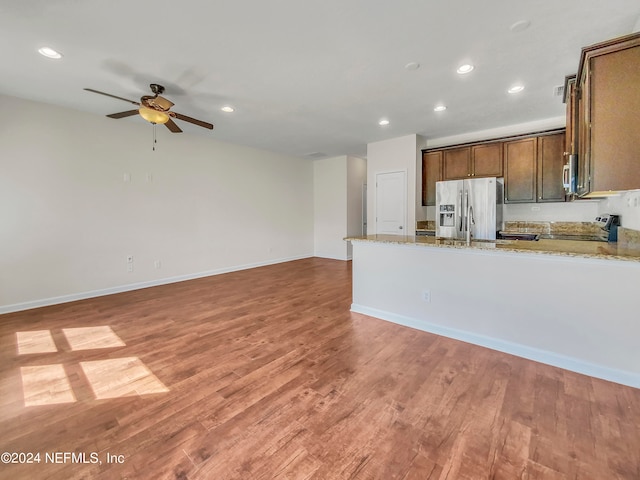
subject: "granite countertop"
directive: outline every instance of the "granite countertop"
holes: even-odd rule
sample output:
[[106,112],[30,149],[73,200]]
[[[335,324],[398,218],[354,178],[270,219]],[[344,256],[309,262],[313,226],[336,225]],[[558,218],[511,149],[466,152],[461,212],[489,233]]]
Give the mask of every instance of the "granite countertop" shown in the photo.
[[543,254],[584,258],[591,258],[640,262],[640,249],[627,247],[616,243],[612,243],[593,241],[542,239],[535,241],[511,240],[472,240],[469,245],[463,240],[446,239],[427,236],[370,235],[362,237],[349,237],[344,240],[411,245],[441,248],[474,249],[534,254]]

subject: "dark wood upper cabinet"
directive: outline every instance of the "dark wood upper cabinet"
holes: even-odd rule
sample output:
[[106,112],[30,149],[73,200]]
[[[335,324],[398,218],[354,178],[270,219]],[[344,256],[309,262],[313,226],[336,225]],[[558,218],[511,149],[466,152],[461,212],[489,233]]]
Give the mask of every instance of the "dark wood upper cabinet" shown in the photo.
[[443,151],[443,180],[451,180],[468,178],[470,174],[471,147],[462,147],[460,148],[448,149]]
[[585,89],[589,89],[588,80],[580,85],[582,86],[576,86],[576,124],[574,128],[575,133],[578,137],[577,142],[577,150],[578,156],[576,180],[576,192],[579,196],[583,196],[589,192],[589,156],[587,153],[587,131],[589,128],[589,123],[586,116],[587,112],[585,108],[585,103],[581,93]]
[[579,194],[620,190],[640,189],[640,32],[631,35],[583,48],[578,75],[579,100],[578,135],[579,150],[578,177]]
[[426,150],[422,151],[422,206],[431,206],[436,204],[436,182],[443,180],[456,180],[474,177],[504,177],[505,203],[565,202],[565,193],[562,178],[562,172],[565,161],[565,133],[563,129],[484,141],[472,144]]
[[562,177],[564,163],[565,133],[556,133],[506,142],[504,143],[505,197],[505,203],[561,202],[565,200],[565,192]]
[[471,176],[480,177],[503,177],[503,161],[502,142],[494,142],[481,145],[476,145],[471,147]]
[[473,177],[502,177],[503,170],[502,163],[502,147],[501,142],[490,142],[490,143],[447,149],[443,150],[443,179],[448,180],[463,179]]
[[578,120],[576,75],[572,75],[565,78],[564,89],[565,87],[566,119],[565,155],[576,154],[578,153],[577,139],[578,138],[577,131]]
[[503,148],[504,156],[504,197],[505,203],[529,203],[536,202],[536,175],[537,153],[537,136],[523,139],[504,142]]
[[473,144],[424,150],[422,160],[422,206],[435,206],[435,182],[442,180],[452,180],[476,177],[504,177],[505,203],[565,202],[565,193],[563,183],[563,168],[565,161],[565,133],[563,129],[484,141]]
[[565,191],[562,179],[563,169],[565,161],[565,134],[546,135],[537,138],[537,202],[560,202],[565,200]]
[[434,206],[436,203],[435,187],[436,182],[442,180],[442,173],[443,151],[435,151],[433,152],[423,152],[422,159],[422,206]]

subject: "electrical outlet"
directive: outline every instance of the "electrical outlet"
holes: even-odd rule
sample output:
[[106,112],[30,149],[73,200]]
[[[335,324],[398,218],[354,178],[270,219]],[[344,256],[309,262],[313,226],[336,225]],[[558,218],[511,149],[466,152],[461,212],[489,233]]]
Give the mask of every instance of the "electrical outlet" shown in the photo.
[[132,262],[133,264],[133,255],[128,255],[126,258],[127,263],[131,264]]
[[127,272],[131,273],[131,271],[132,273],[134,269],[133,267],[133,263],[129,263],[128,265],[127,263]]
[[154,268],[156,269],[160,269],[161,267],[161,261],[159,260],[155,260],[154,263]]
[[430,290],[424,290],[423,293],[422,297],[423,299],[426,303],[430,303],[431,301],[431,294]]

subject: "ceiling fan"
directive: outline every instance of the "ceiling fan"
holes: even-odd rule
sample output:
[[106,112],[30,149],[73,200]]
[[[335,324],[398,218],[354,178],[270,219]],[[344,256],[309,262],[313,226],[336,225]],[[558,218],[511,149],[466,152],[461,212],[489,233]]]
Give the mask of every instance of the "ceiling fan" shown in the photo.
[[138,102],[89,88],[85,88],[84,90],[125,101],[138,106],[138,109],[121,112],[107,115],[107,117],[116,119],[128,117],[138,114],[147,121],[153,124],[164,124],[173,133],[181,133],[182,131],[178,125],[172,119],[174,118],[194,124],[205,128],[212,129],[214,128],[213,124],[192,118],[169,110],[175,104],[161,96],[165,89],[162,85],[156,84],[150,84],[151,91],[155,95],[145,95],[140,98],[140,102]]

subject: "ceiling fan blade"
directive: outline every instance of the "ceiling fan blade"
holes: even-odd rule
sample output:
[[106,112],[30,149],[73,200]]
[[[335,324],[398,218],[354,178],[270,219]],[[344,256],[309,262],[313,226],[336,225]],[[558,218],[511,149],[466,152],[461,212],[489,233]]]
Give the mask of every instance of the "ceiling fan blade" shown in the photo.
[[103,92],[88,88],[84,88],[84,90],[94,93],[95,93],[110,97],[125,101],[135,105],[140,105],[140,103],[135,101]]
[[116,119],[123,118],[135,115],[139,113],[139,110],[129,110],[131,111],[126,111],[112,114],[106,115],[107,117]]
[[178,125],[170,119],[165,123],[165,124],[168,129],[173,133],[182,133],[182,131]]
[[212,129],[214,128],[213,124],[198,120],[175,112],[171,112],[174,113],[175,117],[181,120],[194,124],[205,128]]

